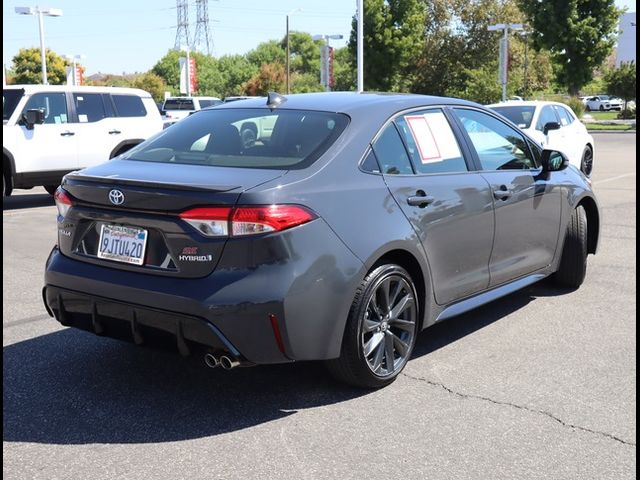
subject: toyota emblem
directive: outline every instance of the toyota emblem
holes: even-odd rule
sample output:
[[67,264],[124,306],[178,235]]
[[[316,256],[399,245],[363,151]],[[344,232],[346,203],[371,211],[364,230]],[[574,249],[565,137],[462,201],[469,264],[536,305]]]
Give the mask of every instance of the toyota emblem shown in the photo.
[[121,205],[124,203],[125,197],[122,191],[116,189],[112,189],[109,193],[108,196],[111,203],[115,205]]

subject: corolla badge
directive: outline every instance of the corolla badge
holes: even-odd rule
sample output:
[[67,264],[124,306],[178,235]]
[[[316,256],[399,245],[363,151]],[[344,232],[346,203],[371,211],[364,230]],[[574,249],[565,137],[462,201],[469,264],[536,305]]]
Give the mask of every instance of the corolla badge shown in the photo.
[[115,205],[121,205],[124,203],[125,197],[123,192],[117,189],[113,189],[109,192],[108,196],[111,203]]

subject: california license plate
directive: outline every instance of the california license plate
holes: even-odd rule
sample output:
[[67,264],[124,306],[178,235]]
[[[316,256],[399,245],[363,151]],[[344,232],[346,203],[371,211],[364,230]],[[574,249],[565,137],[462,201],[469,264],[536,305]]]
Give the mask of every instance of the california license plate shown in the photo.
[[98,258],[131,264],[139,265],[143,265],[147,238],[148,233],[147,230],[124,226],[103,224],[101,228],[98,252]]

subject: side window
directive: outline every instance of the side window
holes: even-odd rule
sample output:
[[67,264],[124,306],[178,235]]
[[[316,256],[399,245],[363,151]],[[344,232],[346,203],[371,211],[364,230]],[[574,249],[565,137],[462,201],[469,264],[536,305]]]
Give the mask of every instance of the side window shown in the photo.
[[549,105],[542,107],[539,117],[536,124],[536,130],[543,131],[544,125],[549,122],[558,122],[558,119],[555,114],[552,107]]
[[560,119],[560,123],[562,126],[566,126],[572,123],[574,119],[572,115],[563,107],[556,105],[554,107],[558,116]]
[[147,115],[146,109],[140,97],[133,95],[112,95],[112,97],[118,116],[123,117],[143,117]]
[[361,166],[362,170],[372,173],[380,173],[380,169],[377,162],[374,152],[370,150],[363,161],[362,160]]
[[67,107],[66,102],[66,95],[63,93],[38,93],[31,96],[27,102],[23,111],[23,113],[31,109],[39,109],[44,112],[45,120],[44,124],[57,124],[68,123]]
[[96,122],[101,120],[106,117],[105,109],[103,104],[102,95],[89,93],[74,93],[74,101],[76,108],[79,123]]
[[383,174],[391,175],[398,174],[413,174],[413,170],[408,156],[406,150],[394,124],[390,124],[383,132],[373,145],[373,149]]
[[396,121],[398,128],[404,139],[416,172],[424,174],[441,173],[464,172],[468,170],[454,134],[442,110],[437,109],[420,112],[415,112],[399,117]]
[[536,168],[537,164],[524,140],[522,134],[495,118],[485,113],[473,110],[463,109],[454,109],[468,135],[476,151],[483,170],[519,170]]

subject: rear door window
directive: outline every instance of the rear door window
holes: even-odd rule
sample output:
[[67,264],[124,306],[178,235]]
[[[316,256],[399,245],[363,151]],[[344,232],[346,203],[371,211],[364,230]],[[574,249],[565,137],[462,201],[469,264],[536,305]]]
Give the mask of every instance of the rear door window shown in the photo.
[[388,125],[372,146],[383,174],[390,175],[405,175],[414,173],[411,163],[404,145],[394,123]]
[[133,95],[112,95],[112,97],[118,116],[123,117],[143,117],[147,115],[146,109],[140,97]]
[[79,123],[90,123],[99,121],[107,117],[103,101],[101,94],[83,93],[74,93],[73,96]]
[[441,109],[431,109],[425,111],[409,113],[396,119],[399,130],[405,142],[414,167],[417,173],[425,174],[466,172],[468,169],[455,136],[444,113]]

